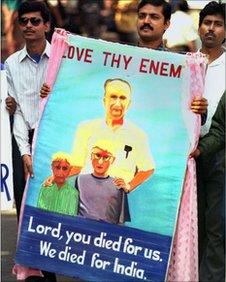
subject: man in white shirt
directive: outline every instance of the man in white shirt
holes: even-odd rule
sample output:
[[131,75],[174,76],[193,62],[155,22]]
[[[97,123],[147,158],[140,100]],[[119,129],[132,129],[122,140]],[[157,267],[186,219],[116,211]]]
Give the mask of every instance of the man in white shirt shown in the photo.
[[[222,150],[211,158],[206,155],[197,159],[197,179],[198,197],[199,241],[200,281],[224,281],[225,264],[224,259],[224,224],[222,215],[224,206],[223,200],[224,196],[224,150]],[[225,4],[219,4],[213,0],[200,12],[199,29],[199,33],[202,44],[201,52],[207,55],[209,62],[206,75],[204,97],[208,99],[209,103],[208,112],[208,117],[205,125],[202,126],[201,133],[201,138],[208,133],[210,126],[212,117],[225,90],[225,52],[222,46],[225,36]]]
[[[46,40],[46,34],[49,30],[50,22],[50,14],[46,6],[43,2],[35,1],[26,1],[21,4],[18,10],[18,19],[20,30],[25,41],[25,47],[21,50],[14,53],[6,60],[5,65],[7,75],[9,96],[6,102],[6,106],[11,114],[15,106],[14,99],[16,103],[16,110],[14,114],[13,129],[13,152],[14,186],[14,192],[18,218],[20,210],[22,198],[25,186],[26,177],[28,172],[33,176],[32,168],[31,149],[31,145],[34,129],[38,120],[39,111],[40,89],[46,74],[47,65],[50,53],[50,45]],[[56,281],[55,275],[51,273],[46,273],[42,279],[40,276],[40,281]],[[32,277],[28,277],[25,281],[34,281]]]
[[169,27],[164,35],[164,40],[166,40],[166,45],[170,50],[180,52],[195,52],[196,50],[196,41],[198,37],[198,34],[194,26],[194,22],[193,17],[189,15],[188,10],[189,12],[189,7],[187,1],[185,0],[181,0],[177,2],[176,3],[176,11],[172,14],[171,18],[171,22]]

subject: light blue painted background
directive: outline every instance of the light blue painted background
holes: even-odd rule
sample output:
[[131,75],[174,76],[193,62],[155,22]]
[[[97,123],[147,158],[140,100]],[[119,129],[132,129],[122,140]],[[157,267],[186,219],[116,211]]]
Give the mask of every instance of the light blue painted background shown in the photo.
[[[35,177],[29,181],[29,188],[26,203],[32,206],[36,206],[41,183],[51,174],[50,164],[52,154],[58,151],[71,152],[76,128],[79,122],[104,116],[104,109],[102,101],[104,90],[103,86],[106,79],[119,77],[128,81],[132,88],[132,104],[126,117],[142,128],[148,134],[151,149],[156,165],[156,171],[150,179],[129,195],[129,202],[132,221],[126,225],[148,231],[172,236],[175,224],[176,217],[186,165],[188,149],[188,134],[184,124],[181,109],[181,98],[182,79],[139,73],[138,64],[142,57],[176,64],[185,64],[185,56],[166,52],[156,51],[124,45],[71,36],[70,41],[72,45],[80,46],[94,50],[93,55],[93,64],[78,62],[75,58],[71,60],[64,58],[54,88],[47,104],[39,126],[39,133],[34,154],[34,169]],[[103,51],[108,51],[119,54],[131,55],[133,59],[127,71],[122,69],[103,66]]]

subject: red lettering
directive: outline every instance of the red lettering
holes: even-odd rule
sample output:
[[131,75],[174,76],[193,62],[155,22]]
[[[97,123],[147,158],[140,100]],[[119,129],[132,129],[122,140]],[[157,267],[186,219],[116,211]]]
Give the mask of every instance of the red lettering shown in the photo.
[[178,79],[181,75],[182,66],[180,65],[176,68],[172,63],[170,70],[170,77],[178,77]]
[[166,71],[168,71],[167,66],[170,64],[168,63],[163,62],[161,65],[160,74],[162,76],[168,76],[168,72]]
[[74,46],[69,46],[68,51],[68,58],[71,59],[75,56],[74,55],[75,50]]
[[82,57],[84,52],[84,48],[81,49],[81,52],[80,50],[77,46],[76,48],[77,60],[80,61]]
[[153,73],[157,75],[159,70],[159,66],[160,62],[158,62],[160,61],[156,62],[152,60],[151,61],[149,71],[149,73],[155,72]]
[[85,55],[84,62],[91,63],[92,63],[92,56],[93,50],[89,49],[86,49]]
[[112,68],[115,64],[117,68],[119,68],[121,57],[121,55],[119,55],[113,54],[111,65]]
[[104,56],[105,54],[104,62],[104,66],[106,66],[107,62],[108,56],[112,54],[109,52],[103,52]]
[[150,61],[147,59],[142,59],[140,64],[140,68],[139,71],[143,73],[147,73],[147,68],[146,70],[147,64],[146,66],[145,61],[147,63]]
[[123,57],[125,65],[125,70],[127,70],[128,66],[128,65],[130,62],[132,58],[131,56],[128,58],[127,59],[125,55],[123,55]]

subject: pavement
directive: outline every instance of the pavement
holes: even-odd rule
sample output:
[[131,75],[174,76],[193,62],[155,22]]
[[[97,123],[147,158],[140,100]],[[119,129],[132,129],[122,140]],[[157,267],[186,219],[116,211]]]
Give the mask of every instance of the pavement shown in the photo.
[[16,281],[15,277],[16,276],[12,275],[13,260],[15,253],[16,249],[17,231],[17,225],[16,212],[14,208],[12,211],[2,211],[1,214],[1,281],[4,282],[12,282]]
[[[1,276],[0,281],[3,282],[16,282],[16,276],[12,274],[12,270],[14,263],[13,259],[14,259],[15,254],[16,250],[17,232],[17,224],[16,211],[14,208],[13,210],[7,211],[1,211]],[[71,278],[57,275],[57,282],[81,282],[81,280]]]

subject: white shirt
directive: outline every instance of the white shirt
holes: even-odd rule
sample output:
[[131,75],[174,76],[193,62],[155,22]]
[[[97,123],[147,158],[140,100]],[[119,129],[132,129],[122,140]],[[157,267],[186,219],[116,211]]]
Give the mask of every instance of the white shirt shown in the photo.
[[194,41],[198,38],[198,34],[196,30],[195,29],[192,17],[186,13],[182,11],[176,11],[176,12],[172,14],[169,27],[166,31],[163,36],[163,38],[167,40],[167,48],[171,48],[175,46],[187,45],[188,43],[189,42]]
[[221,56],[208,65],[205,80],[204,96],[208,101],[208,111],[206,123],[201,127],[201,136],[203,136],[208,133],[211,123],[212,117],[214,114],[220,99],[223,94],[225,90],[225,59],[225,51]]
[[15,98],[17,105],[16,111],[14,115],[14,119],[13,132],[22,155],[26,154],[30,154],[30,146],[28,140],[28,132],[30,129],[34,129],[39,116],[39,110],[40,90],[43,83],[46,75],[47,65],[50,53],[50,44],[46,41],[47,43],[44,51],[38,63],[28,55],[26,46],[21,50],[14,53],[6,60],[5,65],[7,75],[8,85],[8,91],[9,95]]

